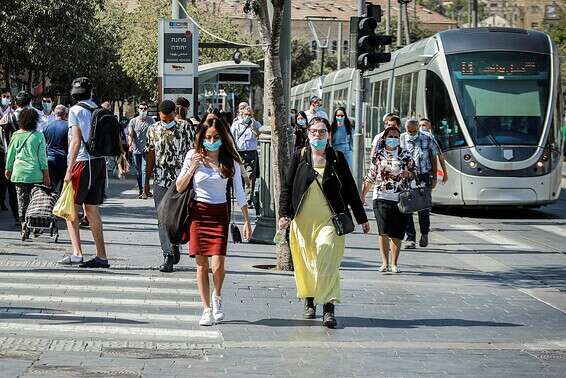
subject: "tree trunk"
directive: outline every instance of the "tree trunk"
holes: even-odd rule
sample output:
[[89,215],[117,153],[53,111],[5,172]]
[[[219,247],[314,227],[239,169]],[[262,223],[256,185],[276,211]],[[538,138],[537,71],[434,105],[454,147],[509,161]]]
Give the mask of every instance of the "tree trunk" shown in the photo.
[[8,57],[7,56],[4,65],[4,79],[5,85],[7,88],[11,88],[10,77],[10,71],[11,67],[10,66],[10,62]]
[[[270,119],[272,131],[271,135],[272,141],[271,149],[272,157],[272,172],[274,191],[273,195],[275,206],[275,215],[278,220],[280,191],[286,168],[289,164],[290,152],[287,137],[289,122],[287,105],[284,101],[282,76],[279,55],[279,42],[281,26],[281,17],[283,9],[283,2],[288,0],[257,0],[254,9],[260,23],[260,33],[262,42],[266,44],[264,48],[265,54],[265,73],[268,78],[265,88],[267,100],[266,105]],[[286,243],[276,247],[277,261],[277,268],[286,271],[293,270],[293,265],[289,245]],[[271,20],[268,13],[267,1],[273,1],[273,15]]]

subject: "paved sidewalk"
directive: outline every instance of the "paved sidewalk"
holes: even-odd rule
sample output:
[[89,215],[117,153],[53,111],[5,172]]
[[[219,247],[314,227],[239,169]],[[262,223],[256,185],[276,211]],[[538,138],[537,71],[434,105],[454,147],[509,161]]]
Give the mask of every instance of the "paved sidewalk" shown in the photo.
[[[53,263],[69,250],[68,237],[63,230],[59,245],[42,237],[22,244],[6,212],[0,213],[0,363],[4,376],[133,376],[321,376],[365,376],[410,377],[417,376],[562,377],[566,368],[566,263],[561,233],[566,227],[564,219],[516,225],[503,218],[487,221],[446,214],[434,214],[430,247],[402,252],[400,260],[401,275],[377,273],[378,255],[374,221],[371,235],[349,234],[342,269],[342,304],[337,306],[338,330],[322,328],[319,320],[302,320],[303,305],[296,297],[292,273],[264,269],[259,266],[274,264],[274,248],[268,245],[230,244],[226,268],[228,272],[223,292],[227,318],[221,325],[205,328],[197,326],[200,310],[193,261],[184,255],[176,273],[164,275],[155,269],[161,262],[153,202],[135,199],[134,181],[111,181],[111,195],[103,209],[105,233],[112,268],[100,271],[82,271],[77,268],[63,268]],[[94,249],[89,232],[82,233],[91,255]],[[564,214],[565,200],[549,210]],[[535,227],[541,227],[539,237],[526,237]]]

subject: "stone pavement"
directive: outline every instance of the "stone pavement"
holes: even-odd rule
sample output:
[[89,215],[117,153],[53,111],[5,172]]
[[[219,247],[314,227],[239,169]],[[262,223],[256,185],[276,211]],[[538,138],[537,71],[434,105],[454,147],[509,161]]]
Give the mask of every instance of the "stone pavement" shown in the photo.
[[[176,273],[164,274],[155,269],[161,261],[153,202],[135,199],[134,181],[111,181],[111,195],[103,209],[105,235],[112,266],[109,270],[83,270],[58,266],[54,263],[70,249],[65,230],[58,244],[44,237],[21,243],[7,212],[0,213],[0,364],[2,377],[73,376],[105,377],[234,376],[340,376],[403,377],[434,376],[563,377],[566,370],[566,194],[558,204],[538,211],[493,212],[477,211],[446,211],[434,214],[430,247],[401,252],[400,265],[403,274],[377,273],[378,256],[374,221],[371,235],[349,234],[342,269],[342,304],[337,306],[338,330],[322,328],[319,320],[302,320],[302,303],[296,298],[292,273],[263,269],[274,263],[274,248],[268,245],[229,244],[227,275],[223,293],[227,317],[219,326],[199,328],[200,309],[193,262],[184,255]],[[87,255],[95,251],[89,232],[83,232]]]

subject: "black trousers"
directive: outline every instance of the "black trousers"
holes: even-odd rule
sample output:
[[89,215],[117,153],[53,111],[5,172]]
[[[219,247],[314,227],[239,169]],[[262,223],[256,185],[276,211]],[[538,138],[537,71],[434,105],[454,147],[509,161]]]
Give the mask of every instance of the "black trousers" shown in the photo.
[[257,150],[249,150],[245,151],[238,151],[243,161],[244,167],[251,181],[251,185],[250,188],[246,188],[246,192],[248,201],[254,201],[254,196],[255,184],[256,180],[259,176],[259,167],[258,154]]
[[[418,216],[420,232],[422,234],[428,234],[430,231],[430,209],[426,209],[418,212]],[[405,231],[407,236],[405,240],[412,241],[416,241],[416,231],[412,212],[411,214],[406,214],[407,219],[407,223]],[[431,185],[431,175],[428,173],[424,174],[419,174],[419,180],[425,184],[430,187]]]

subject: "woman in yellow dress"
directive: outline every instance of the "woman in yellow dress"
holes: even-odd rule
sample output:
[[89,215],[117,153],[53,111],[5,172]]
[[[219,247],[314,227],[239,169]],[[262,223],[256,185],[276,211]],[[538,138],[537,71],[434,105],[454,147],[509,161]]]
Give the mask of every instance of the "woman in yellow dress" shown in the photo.
[[290,245],[294,266],[298,298],[305,299],[305,318],[316,318],[316,304],[323,304],[323,325],[334,329],[337,323],[334,314],[334,304],[341,302],[339,269],[345,246],[345,235],[339,236],[332,221],[333,214],[344,213],[350,215],[348,205],[352,210],[357,223],[362,225],[364,233],[369,232],[369,224],[353,178],[344,155],[328,146],[329,126],[327,119],[316,117],[309,122],[308,131],[310,145],[296,152],[291,162],[281,189],[279,227],[283,229],[290,225]]

